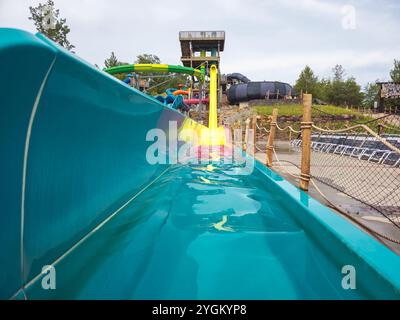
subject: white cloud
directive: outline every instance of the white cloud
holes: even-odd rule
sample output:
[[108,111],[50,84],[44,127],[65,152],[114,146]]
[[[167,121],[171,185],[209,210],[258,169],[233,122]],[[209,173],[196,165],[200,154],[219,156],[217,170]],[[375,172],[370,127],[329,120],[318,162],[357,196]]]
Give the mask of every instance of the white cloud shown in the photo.
[[[240,71],[253,80],[277,80],[293,82],[305,65],[309,65],[318,74],[324,77],[330,77],[332,68],[337,64],[342,64],[346,69],[348,74],[358,76],[352,72],[355,71],[359,72],[364,69],[389,68],[393,61],[393,57],[397,52],[372,51],[361,53],[349,50],[335,52],[329,51],[316,51],[308,53],[289,53],[265,55],[256,56],[255,59],[241,61],[239,68],[237,62],[238,58],[224,62],[224,67],[229,72]],[[258,78],[261,73],[264,77]],[[377,80],[374,78],[369,80],[372,81]],[[364,84],[366,79],[362,79]]]
[[326,14],[331,15],[336,14],[340,14],[343,4],[339,4],[334,2],[329,2],[318,0],[298,0],[294,1],[290,0],[280,0],[280,3],[290,8],[306,10],[315,14]]
[[[400,8],[396,0],[385,0],[378,3],[371,0],[354,1],[350,0],[221,0],[186,1],[180,5],[161,0],[55,0],[56,6],[71,28],[70,40],[76,47],[77,54],[90,62],[102,65],[105,58],[109,56],[111,51],[115,51],[121,61],[132,62],[137,54],[146,52],[159,55],[164,63],[179,64],[180,52],[178,37],[179,30],[226,30],[226,44],[225,51],[222,55],[222,72],[240,71],[255,80],[280,80],[293,83],[304,66],[308,63],[320,76],[328,76],[332,67],[337,63],[341,64],[362,83],[387,76],[394,58],[400,58],[400,44],[396,38],[400,28],[399,14]],[[28,20],[29,12],[28,5],[35,5],[46,0],[0,0],[0,27],[15,27],[34,32],[33,23]],[[341,23],[342,14],[341,7],[348,4],[356,6],[357,29],[349,31],[343,30]]]

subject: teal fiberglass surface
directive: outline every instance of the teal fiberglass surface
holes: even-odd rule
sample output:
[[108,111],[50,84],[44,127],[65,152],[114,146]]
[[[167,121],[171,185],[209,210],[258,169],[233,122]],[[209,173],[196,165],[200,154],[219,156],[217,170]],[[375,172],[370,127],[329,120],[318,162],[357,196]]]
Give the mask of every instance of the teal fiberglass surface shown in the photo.
[[[378,242],[326,208],[259,163],[251,175],[246,175],[241,167],[216,164],[213,172],[200,165],[151,166],[144,157],[149,143],[145,138],[149,129],[158,128],[168,131],[168,121],[175,120],[181,125],[183,116],[98,70],[44,38],[16,30],[0,29],[0,67],[0,86],[6,94],[2,94],[0,123],[1,137],[0,181],[2,208],[0,218],[0,298],[69,298],[76,299],[99,298],[131,299],[262,298],[310,299],[315,298],[400,298],[399,257]],[[56,264],[57,290],[42,290],[40,273],[43,265]],[[352,264],[357,270],[357,290],[347,291],[341,288],[341,267]],[[21,84],[16,74],[29,75],[29,85]],[[112,215],[111,219],[99,228],[95,228]]]
[[0,29],[0,67],[1,113],[0,122],[1,138],[0,179],[2,210],[0,217],[0,238],[2,246],[0,253],[1,270],[0,277],[0,298],[8,297],[39,273],[45,264],[56,259],[94,227],[163,170],[162,166],[152,166],[147,163],[144,152],[150,143],[146,141],[146,133],[153,128],[168,129],[168,120],[176,120],[179,126],[185,118],[177,112],[167,108],[99,70],[59,47],[42,36],[34,36],[23,31],[11,29]]
[[[41,289],[40,282],[25,291],[28,297],[38,298],[99,299],[103,298],[144,299],[303,299],[371,298],[375,295],[362,285],[355,291],[344,291],[341,286],[342,277],[340,264],[326,255],[321,247],[290,214],[284,202],[288,200],[283,193],[270,193],[265,175],[258,171],[248,176],[241,166],[219,166],[215,164],[215,169],[209,172],[205,165],[177,166],[172,167],[139,197],[57,265],[57,289],[50,293]],[[217,227],[225,215],[226,221],[222,229]]]

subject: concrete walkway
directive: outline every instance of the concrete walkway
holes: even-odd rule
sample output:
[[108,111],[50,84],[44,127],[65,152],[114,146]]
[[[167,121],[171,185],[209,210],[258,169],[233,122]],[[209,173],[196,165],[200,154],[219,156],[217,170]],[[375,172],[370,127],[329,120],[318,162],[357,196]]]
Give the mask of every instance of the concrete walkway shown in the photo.
[[[367,227],[377,232],[385,235],[400,242],[400,229],[395,226],[382,215],[377,212],[370,207],[325,184],[314,180],[315,183],[322,193],[336,206]],[[287,180],[298,187],[300,180],[292,176],[301,174],[298,168],[295,164],[299,166],[301,157],[299,152],[293,151],[289,151],[289,146],[284,144],[278,144],[276,149],[279,163],[274,156],[274,163],[273,170],[277,172]],[[310,189],[308,193],[323,204],[328,205],[328,203],[312,184],[310,184]],[[379,237],[378,240],[382,242],[393,251],[400,255],[400,245]],[[256,158],[263,163],[265,163],[266,155],[264,152],[256,152]],[[355,167],[351,170],[352,174],[357,175],[364,174],[362,168]],[[349,221],[358,227],[368,232],[359,225],[338,211],[334,211],[343,216]],[[257,144],[261,150],[265,150],[265,146]],[[332,167],[332,175],[337,174],[336,170]],[[391,218],[400,219],[400,215]],[[393,190],[390,192],[400,192],[399,190]]]

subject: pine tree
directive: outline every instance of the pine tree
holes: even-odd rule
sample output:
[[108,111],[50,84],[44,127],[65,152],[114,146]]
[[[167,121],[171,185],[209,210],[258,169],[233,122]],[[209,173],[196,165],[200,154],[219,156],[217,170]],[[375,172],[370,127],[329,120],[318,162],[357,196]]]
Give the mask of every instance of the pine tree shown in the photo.
[[125,64],[119,61],[118,60],[114,52],[111,52],[111,56],[104,61],[104,64],[106,68],[109,68]]
[[[119,61],[114,52],[111,52],[111,56],[104,61],[105,68],[108,68],[129,64],[124,62]],[[114,74],[114,78],[115,77],[121,80],[125,79],[127,77],[127,73],[123,73],[119,74]]]
[[[400,60],[396,60],[395,58],[393,68],[390,72],[390,76],[392,81],[395,82],[400,83]],[[390,99],[385,99],[385,101],[384,103],[386,108],[394,109],[400,107],[400,98],[394,98]]]
[[375,100],[376,101],[378,101],[379,89],[379,85],[378,85],[375,83],[368,83],[364,88],[364,95],[363,104],[364,106],[369,108],[373,108]]
[[400,84],[400,60],[396,60],[395,58],[394,62],[394,66],[392,70],[390,72],[390,76],[392,81],[395,82],[399,82]]
[[314,75],[314,73],[310,67],[306,66],[301,72],[298,78],[294,87],[298,94],[300,92],[313,94],[313,96],[318,98],[319,97],[318,86],[318,77]]
[[334,76],[333,77],[333,81],[342,82],[344,81],[345,73],[345,71],[342,65],[336,65],[332,70]]

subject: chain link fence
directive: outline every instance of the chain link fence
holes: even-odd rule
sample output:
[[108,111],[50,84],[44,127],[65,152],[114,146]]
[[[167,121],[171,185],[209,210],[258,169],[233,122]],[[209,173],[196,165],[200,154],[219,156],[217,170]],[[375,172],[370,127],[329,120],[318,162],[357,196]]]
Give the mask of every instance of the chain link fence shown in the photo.
[[[311,137],[309,145],[310,165],[309,177],[315,181],[325,185],[349,197],[369,210],[394,226],[400,231],[400,116],[393,114],[389,115],[349,116],[340,116],[323,111],[317,106],[312,106],[312,115]],[[271,116],[266,119],[257,119],[256,124],[257,133],[256,148],[257,153],[268,153],[268,136],[274,130],[273,148],[270,148],[273,155],[272,167],[277,166],[296,179],[301,179],[304,174],[301,170],[302,166],[303,138],[302,119],[295,121],[288,121],[285,117],[277,118],[276,126]],[[336,198],[328,199],[336,205],[340,205]]]

